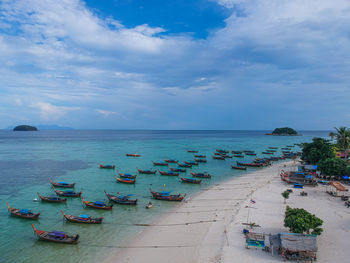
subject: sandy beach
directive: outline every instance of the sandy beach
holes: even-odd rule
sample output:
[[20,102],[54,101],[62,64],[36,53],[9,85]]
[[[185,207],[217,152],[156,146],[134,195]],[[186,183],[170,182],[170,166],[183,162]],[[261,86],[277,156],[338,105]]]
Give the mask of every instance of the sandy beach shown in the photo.
[[[283,231],[288,231],[283,225],[285,206],[281,193],[289,187],[280,180],[279,174],[281,170],[296,170],[296,165],[291,162],[287,162],[272,165],[273,166],[242,175],[203,191],[185,202],[181,203],[126,244],[124,249],[119,249],[107,259],[105,263],[120,262],[130,262],[134,263],[145,262],[163,263],[196,262],[273,262],[282,261],[281,257],[277,255],[273,256],[263,251],[245,248],[245,241],[242,231],[245,221],[254,222],[260,226],[254,229],[255,232],[276,234]],[[350,224],[350,212],[340,200],[325,193],[325,186],[302,189],[309,194],[305,198],[299,195],[300,189],[294,189],[287,202],[290,207],[304,208],[313,213],[324,221],[323,227],[324,231],[318,239],[318,262],[348,262],[347,244],[343,241],[348,239]],[[252,198],[256,204],[249,203]]]

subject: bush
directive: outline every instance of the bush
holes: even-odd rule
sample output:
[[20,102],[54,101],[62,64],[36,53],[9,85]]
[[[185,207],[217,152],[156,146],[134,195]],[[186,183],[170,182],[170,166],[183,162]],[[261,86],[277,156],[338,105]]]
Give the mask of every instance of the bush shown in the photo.
[[348,165],[345,170],[345,174],[349,176],[350,176],[350,166]]
[[285,213],[284,226],[289,228],[290,231],[294,233],[307,234],[314,234],[319,235],[322,233],[323,229],[319,227],[323,224],[323,221],[314,215],[303,209],[297,208],[290,208],[288,205]]
[[329,158],[322,160],[318,163],[318,167],[322,174],[329,175],[333,175],[337,177],[340,177],[344,175],[346,171],[347,165],[345,161],[343,159],[334,157],[336,158]]

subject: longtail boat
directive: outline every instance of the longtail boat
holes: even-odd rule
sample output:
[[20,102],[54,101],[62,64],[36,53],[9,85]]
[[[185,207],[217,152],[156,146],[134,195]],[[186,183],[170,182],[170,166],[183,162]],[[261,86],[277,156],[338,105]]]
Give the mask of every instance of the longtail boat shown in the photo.
[[178,172],[186,172],[186,169],[178,168],[170,168],[171,171]]
[[142,170],[137,168],[138,172],[142,174],[156,174],[156,169],[155,171],[149,170]]
[[130,198],[128,197],[132,195],[113,195],[107,193],[105,189],[104,191],[106,195],[109,200],[118,204],[127,205],[137,205],[138,198],[133,200],[129,199]]
[[235,166],[231,165],[232,169],[243,170],[247,170],[247,167],[237,166]]
[[205,159],[200,159],[194,158],[195,162],[200,163],[205,163],[208,161]]
[[242,166],[255,167],[261,167],[264,165],[261,163],[243,163],[236,161],[238,162],[236,162],[238,166]]
[[216,152],[225,154],[228,153],[229,153],[229,151],[220,149],[216,149]]
[[50,232],[36,229],[32,223],[32,226],[34,230],[39,239],[51,242],[61,243],[70,244],[76,244],[78,243],[79,235],[68,235],[67,233],[59,231],[54,231]]
[[198,165],[199,164],[195,161],[184,161],[184,163],[192,166],[194,165]]
[[152,163],[156,166],[167,166],[170,164],[166,162],[162,163],[164,162],[156,162],[152,161]]
[[187,150],[187,152],[192,153],[198,153],[198,150]]
[[221,156],[225,158],[232,158],[232,155],[222,154]]
[[105,165],[99,164],[99,168],[104,169],[115,169],[115,165]]
[[124,178],[134,179],[138,176],[137,175],[133,175],[128,173],[122,173],[118,172],[119,177]]
[[244,154],[252,156],[256,156],[258,154],[251,152],[247,152]]
[[226,154],[224,153],[216,152],[212,153],[217,156],[222,156]]
[[190,168],[193,166],[185,163],[183,165],[182,163],[178,163],[178,165],[179,167]]
[[114,205],[109,205],[102,201],[97,201],[91,202],[93,201],[88,201],[84,200],[83,196],[82,199],[82,200],[85,205],[92,208],[106,210],[112,210],[113,206]]
[[115,176],[115,177],[117,181],[117,182],[130,184],[134,184],[136,183],[136,179],[128,178],[122,178]]
[[170,176],[179,176],[179,173],[173,172],[166,172],[158,170],[158,171],[161,175]]
[[285,145],[290,148],[294,147],[294,145]]
[[221,160],[225,160],[225,157],[221,156],[214,156],[216,155],[212,156],[214,158],[212,159]]
[[10,207],[8,203],[7,204],[8,210],[12,215],[23,218],[37,220],[39,217],[40,213],[36,213],[36,214],[31,211],[32,210],[26,209],[19,209]]
[[274,152],[270,152],[266,151],[267,152],[262,152],[262,154],[269,154],[267,155],[271,154],[274,154]]
[[54,203],[62,203],[67,201],[67,199],[58,197],[56,196],[41,196],[37,191],[38,196],[42,201]]
[[194,157],[201,158],[206,158],[206,155],[194,155]]
[[155,192],[150,188],[149,188],[151,193],[155,199],[169,201],[182,201],[186,195],[179,194],[175,195],[171,195],[170,192],[162,191],[164,192]]
[[232,150],[231,153],[234,154],[242,154],[242,151],[236,151]]
[[75,183],[70,184],[65,182],[53,182],[50,178],[49,180],[50,182],[53,186],[65,188],[74,188],[75,184]]
[[244,156],[240,154],[234,154],[233,156],[237,158],[244,158]]
[[137,153],[131,154],[127,153],[126,156],[131,157],[141,157],[141,155],[139,154],[135,154]]
[[63,216],[67,221],[76,223],[93,224],[101,224],[104,217],[97,218],[93,218],[88,215],[84,214],[82,214],[78,216],[71,215],[65,214],[61,209],[61,214],[62,212]]
[[178,163],[178,160],[172,159],[164,159],[165,162],[170,163]]
[[190,171],[192,172],[190,172],[193,177],[202,178],[211,178],[211,175],[207,173],[197,173]]
[[187,183],[197,184],[201,184],[202,180],[197,180],[192,178],[188,178],[180,177],[181,181]]
[[278,149],[278,147],[267,147],[270,149]]
[[70,197],[80,197],[82,193],[83,192],[79,192],[69,191],[70,190],[64,191],[56,190],[54,186],[53,185],[53,189],[57,195],[61,196]]

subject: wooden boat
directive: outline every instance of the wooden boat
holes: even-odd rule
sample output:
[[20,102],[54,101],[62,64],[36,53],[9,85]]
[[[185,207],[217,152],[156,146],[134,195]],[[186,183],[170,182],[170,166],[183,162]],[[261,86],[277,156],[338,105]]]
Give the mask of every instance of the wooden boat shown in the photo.
[[226,155],[224,153],[216,152],[212,153],[216,156],[221,156]]
[[278,147],[267,147],[270,149],[278,149]]
[[75,184],[75,183],[70,184],[65,182],[53,182],[50,178],[49,180],[50,182],[53,186],[65,188],[74,188]]
[[200,159],[194,158],[195,162],[200,163],[205,163],[208,161],[205,159]]
[[258,154],[251,152],[247,152],[244,154],[252,156],[256,156]]
[[58,231],[54,231],[50,232],[36,229],[32,223],[32,226],[34,230],[39,239],[51,242],[61,243],[70,244],[76,244],[78,243],[79,235],[69,235],[64,232]]
[[198,153],[198,150],[187,150],[187,152],[192,153]]
[[264,165],[261,163],[242,163],[237,161],[236,164],[237,162],[237,166],[241,166],[256,167],[261,167]]
[[232,158],[232,156],[230,155],[224,154],[220,156],[223,156],[221,157],[228,158]]
[[186,172],[186,169],[176,168],[170,168],[171,171],[178,172]]
[[185,163],[184,164],[178,163],[178,165],[179,167],[190,168],[193,166]]
[[136,179],[128,178],[122,178],[115,176],[115,177],[117,181],[117,182],[130,184],[134,184],[136,183]]
[[114,205],[109,205],[104,202],[100,201],[96,201],[92,202],[93,201],[88,201],[84,200],[83,196],[82,199],[82,200],[85,205],[92,208],[106,210],[112,210],[113,206]]
[[99,164],[99,168],[106,169],[115,169],[115,165],[105,165]]
[[179,176],[179,173],[171,172],[166,172],[158,170],[158,171],[161,175],[170,176]]
[[156,162],[152,161],[152,163],[156,166],[167,166],[170,164],[166,162],[164,163],[160,162]]
[[10,207],[8,203],[7,204],[8,210],[12,215],[23,218],[37,220],[39,217],[40,213],[36,213],[36,214],[31,211],[32,210],[26,209],[19,209]]
[[192,166],[194,165],[198,165],[199,164],[195,161],[184,161],[184,163]]
[[232,169],[243,170],[247,170],[247,167],[237,166],[231,165]]
[[147,209],[151,209],[153,206],[153,205],[150,201],[146,206]]
[[38,196],[42,201],[54,203],[62,203],[67,201],[67,199],[58,197],[56,196],[41,196],[37,191]]
[[156,174],[156,169],[155,171],[149,170],[142,170],[137,168],[138,172],[142,174]]
[[127,205],[137,205],[137,203],[138,199],[132,200],[128,197],[132,195],[112,195],[107,193],[105,189],[104,191],[106,195],[109,200],[118,204]]
[[190,172],[193,177],[202,178],[211,178],[211,175],[207,173],[197,173],[190,171],[192,172]]
[[69,215],[65,214],[61,209],[61,214],[62,212],[63,216],[67,221],[76,223],[93,224],[101,224],[104,217],[97,218],[93,218],[88,215],[84,214],[82,214],[78,216]]
[[126,156],[131,157],[141,157],[141,155],[139,154],[135,154],[137,153],[131,154],[127,153]]
[[221,156],[215,156],[214,154],[213,159],[220,160],[225,160],[225,157]]
[[201,158],[206,158],[206,155],[194,155],[194,157]]
[[225,154],[228,153],[229,153],[229,151],[220,149],[216,149],[216,152]]
[[262,154],[269,154],[267,155],[271,154],[274,154],[274,152],[262,152]]
[[64,191],[56,190],[54,186],[53,185],[53,189],[57,195],[61,196],[70,197],[79,197],[81,196],[82,192],[66,191]]
[[231,153],[234,154],[242,154],[242,151],[236,151],[232,150]]
[[132,175],[128,173],[122,173],[118,172],[119,177],[124,178],[134,179],[138,176],[136,175]]
[[165,162],[170,163],[178,163],[178,161],[173,159],[164,159]]
[[197,184],[201,184],[202,180],[198,180],[191,178],[186,178],[180,177],[181,181],[187,183]]
[[233,156],[237,158],[244,158],[244,156],[240,154],[234,154]]
[[150,188],[149,188],[151,193],[155,199],[169,201],[182,201],[186,195],[187,194],[183,195],[179,194],[175,195],[171,195],[170,192],[162,191],[164,192],[155,192]]

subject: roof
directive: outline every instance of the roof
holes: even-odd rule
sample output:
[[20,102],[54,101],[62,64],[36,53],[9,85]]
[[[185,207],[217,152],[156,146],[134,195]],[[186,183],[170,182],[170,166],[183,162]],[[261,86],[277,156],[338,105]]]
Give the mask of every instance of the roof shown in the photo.
[[318,248],[317,247],[317,243],[316,236],[314,235],[307,235],[292,233],[280,233],[281,245],[282,248],[289,251],[294,252],[307,251],[316,252]]
[[341,191],[347,191],[347,190],[344,185],[343,186],[340,182],[332,181],[327,184],[330,185],[336,188],[336,190]]

